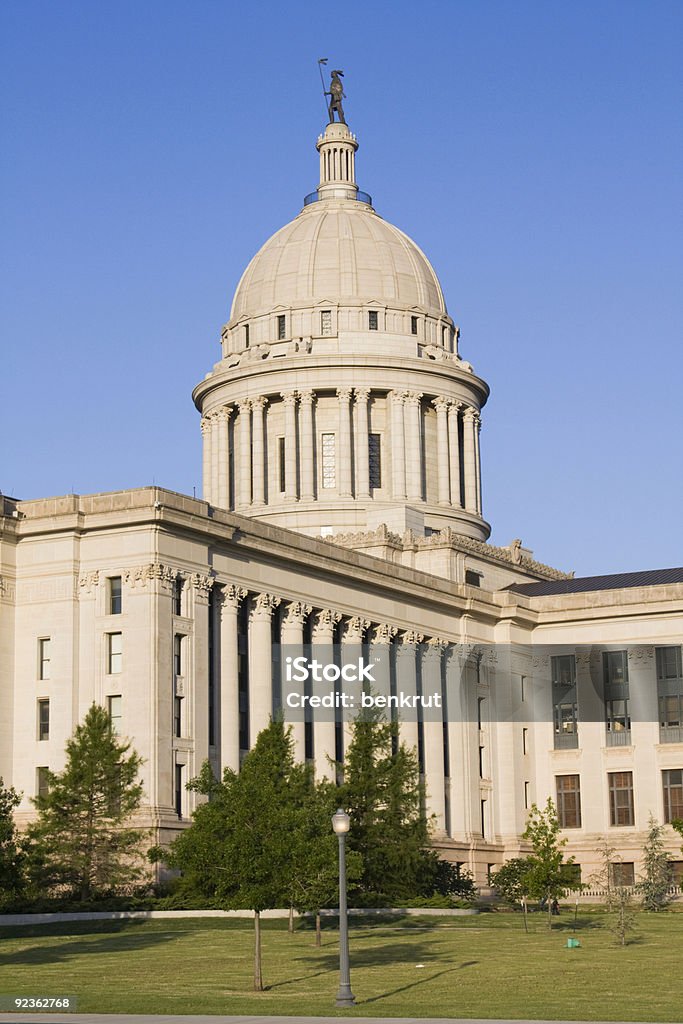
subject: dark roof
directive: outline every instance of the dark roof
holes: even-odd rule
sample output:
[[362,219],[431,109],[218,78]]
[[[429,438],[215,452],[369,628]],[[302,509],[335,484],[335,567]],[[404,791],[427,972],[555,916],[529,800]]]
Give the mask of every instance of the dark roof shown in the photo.
[[513,585],[504,589],[512,592],[532,596],[548,596],[627,588],[683,583],[683,567],[593,576]]

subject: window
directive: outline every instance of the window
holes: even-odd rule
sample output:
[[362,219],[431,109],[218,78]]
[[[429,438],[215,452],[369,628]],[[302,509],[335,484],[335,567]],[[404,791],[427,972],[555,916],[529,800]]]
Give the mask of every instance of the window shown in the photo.
[[368,329],[371,331],[378,331],[378,313],[375,309],[368,312]]
[[183,723],[183,697],[176,695],[174,698],[174,711],[173,734],[176,738],[182,737],[183,733],[182,727]]
[[326,489],[331,489],[336,487],[336,436],[332,433],[326,433],[322,435],[322,487]]
[[529,751],[528,744],[528,728],[523,727],[522,732],[522,746],[523,754],[527,755]]
[[284,314],[282,314],[277,316],[277,336],[278,340],[284,340],[286,336],[286,318]]
[[526,678],[523,674],[520,677],[520,699],[523,704],[526,700]]
[[244,340],[245,348],[249,348],[250,342],[250,325],[245,323],[244,328]]
[[115,633],[111,633],[107,635],[107,670],[108,674],[119,674],[122,670],[122,633],[119,632]]
[[562,655],[551,658],[554,737],[554,749],[564,749],[578,747],[578,723],[575,655]]
[[479,778],[484,778],[484,747],[479,745]]
[[632,772],[626,772],[608,773],[610,804],[610,825],[615,826],[634,826],[634,810],[633,777]]
[[627,734],[630,729],[630,718],[627,700],[610,700],[606,702],[606,711],[607,727],[608,733],[618,733]]
[[418,335],[418,316],[411,316],[411,335]]
[[177,677],[183,675],[184,664],[183,651],[183,643],[184,637],[179,634],[175,634],[174,639],[173,655],[174,663],[174,675]]
[[486,800],[482,799],[480,802],[480,824],[481,834],[482,838],[486,838]]
[[605,711],[607,735],[607,745],[630,745],[629,685],[627,651],[606,651],[603,655],[605,698]]
[[285,437],[278,437],[278,465],[279,487],[280,492],[283,493],[286,487],[286,474],[285,451]]
[[51,658],[51,638],[43,638],[38,640],[38,676],[39,680],[50,680]]
[[38,702],[38,741],[49,740],[50,724],[50,704],[49,699],[40,699]]
[[107,698],[107,708],[111,722],[111,729],[113,733],[121,734],[122,712],[122,695],[114,695]]
[[109,578],[108,585],[108,613],[113,615],[122,613],[122,578],[119,576]]
[[45,766],[41,766],[36,769],[36,795],[39,797],[46,797],[49,791],[48,774],[49,769]]
[[477,697],[477,718],[478,728],[481,729],[482,728],[484,708],[485,697]]
[[371,488],[376,489],[381,488],[382,484],[381,475],[381,436],[377,433],[370,433],[368,437],[369,471],[369,483]]
[[172,596],[173,610],[173,614],[177,616],[182,616],[184,608],[184,585],[185,581],[182,577],[178,576],[173,580],[173,592]]
[[665,823],[670,823],[677,819],[683,819],[683,769],[672,769],[662,771],[664,803],[664,819]]
[[525,809],[529,810],[531,800],[530,793],[530,782],[526,781],[524,783],[524,805]]
[[610,865],[611,882],[614,887],[631,887],[635,885],[635,875],[634,862],[615,862]]
[[465,572],[465,584],[476,587],[480,587],[481,583],[481,574],[473,570],[467,569]]
[[321,313],[321,336],[332,336],[332,315],[331,310],[323,310]]
[[182,817],[183,805],[183,789],[184,771],[185,765],[175,764],[175,798],[174,803],[176,812],[178,817]]
[[556,777],[557,803],[557,816],[561,828],[581,828],[581,820],[580,775],[561,775]]
[[681,647],[676,647],[656,648],[657,681],[660,723],[660,742],[683,742],[683,667],[681,663]]

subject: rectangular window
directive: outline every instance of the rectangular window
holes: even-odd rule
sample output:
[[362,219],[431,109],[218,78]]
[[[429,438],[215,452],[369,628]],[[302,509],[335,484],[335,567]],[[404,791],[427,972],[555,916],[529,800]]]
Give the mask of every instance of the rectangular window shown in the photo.
[[374,310],[370,310],[368,314],[368,329],[371,331],[378,331],[378,312]]
[[49,680],[51,667],[51,638],[43,638],[38,640],[38,676],[39,680]]
[[531,801],[530,794],[530,784],[527,780],[524,783],[524,807],[528,810],[530,806]]
[[39,797],[46,797],[49,791],[48,774],[48,768],[45,766],[41,766],[36,769],[36,795]]
[[249,348],[250,342],[250,325],[245,323],[244,328],[244,340],[245,348]]
[[562,655],[551,658],[554,737],[554,749],[565,749],[578,747],[578,717],[576,679],[576,664],[574,655]]
[[486,698],[484,697],[477,697],[477,718],[478,728],[481,729],[484,718],[483,719],[484,711],[484,705]]
[[112,615],[121,614],[122,610],[122,578],[119,576],[109,578],[108,585],[108,613]]
[[175,633],[174,638],[173,656],[174,660],[174,674],[176,677],[183,676],[184,663],[183,652],[184,643],[183,645],[184,636]]
[[50,704],[49,699],[40,699],[38,702],[38,741],[49,740],[50,726]]
[[486,800],[482,799],[480,802],[480,826],[482,838],[486,838]]
[[411,335],[418,335],[418,316],[411,316]]
[[372,489],[376,489],[381,488],[382,484],[381,469],[381,435],[377,433],[369,433],[368,438],[369,470],[369,484]]
[[620,772],[608,773],[610,805],[610,825],[615,826],[633,826],[635,818],[634,813],[633,773],[629,772]]
[[278,437],[278,466],[279,488],[280,492],[284,493],[286,486],[286,473],[285,450],[285,437]]
[[484,779],[484,747],[479,745],[479,777]]
[[557,816],[561,828],[581,828],[581,820],[580,775],[561,775],[556,777],[557,803]]
[[185,766],[177,764],[175,766],[175,809],[178,817],[182,817],[183,806],[184,772]]
[[175,695],[174,700],[174,713],[173,734],[177,739],[183,735],[182,727],[183,723],[183,717],[182,713],[183,707],[183,697]]
[[322,436],[322,487],[326,489],[331,489],[336,487],[336,435],[333,433],[324,433]]
[[107,635],[107,670],[108,674],[119,674],[122,670],[122,633],[119,632],[115,633],[111,633]]
[[286,318],[284,314],[277,316],[277,336],[278,340],[284,340],[286,336]]
[[662,772],[664,803],[664,819],[665,823],[670,823],[677,819],[683,820],[683,769],[670,769]]
[[522,732],[522,742],[523,754],[527,755],[529,751],[528,748],[528,728],[523,727]]
[[634,862],[615,862],[610,865],[611,882],[613,886],[619,888],[635,886],[635,869]]
[[681,655],[681,647],[670,647],[656,648],[657,684],[660,721],[660,742],[683,742],[683,669]]
[[173,583],[173,614],[177,616],[183,616],[184,594],[184,578],[177,576]]
[[332,336],[332,314],[331,310],[323,310],[321,313],[321,336]]
[[606,651],[603,655],[605,714],[608,746],[630,745],[629,683],[627,651],[623,651]]
[[470,586],[479,587],[481,586],[481,574],[474,570],[466,569],[465,574],[465,583]]
[[111,722],[111,729],[113,733],[120,734],[122,721],[122,695],[114,695],[107,697],[107,708]]
[[520,699],[523,704],[526,700],[526,678],[523,674],[520,677]]

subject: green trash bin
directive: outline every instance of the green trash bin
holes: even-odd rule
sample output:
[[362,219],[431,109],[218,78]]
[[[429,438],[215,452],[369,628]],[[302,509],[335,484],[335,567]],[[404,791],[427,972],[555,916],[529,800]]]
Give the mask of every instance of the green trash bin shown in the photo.
[[580,948],[580,943],[578,939],[574,938],[569,938],[566,942],[567,948]]

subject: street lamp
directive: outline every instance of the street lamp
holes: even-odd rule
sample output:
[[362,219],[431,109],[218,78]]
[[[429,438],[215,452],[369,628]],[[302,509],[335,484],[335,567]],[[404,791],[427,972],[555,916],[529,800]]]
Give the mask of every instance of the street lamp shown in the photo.
[[336,1007],[343,1007],[355,1005],[355,998],[351,990],[350,981],[349,947],[347,905],[347,895],[345,853],[345,839],[350,827],[350,817],[341,807],[332,817],[332,824],[339,841],[339,921],[340,943],[340,982],[336,1000]]

